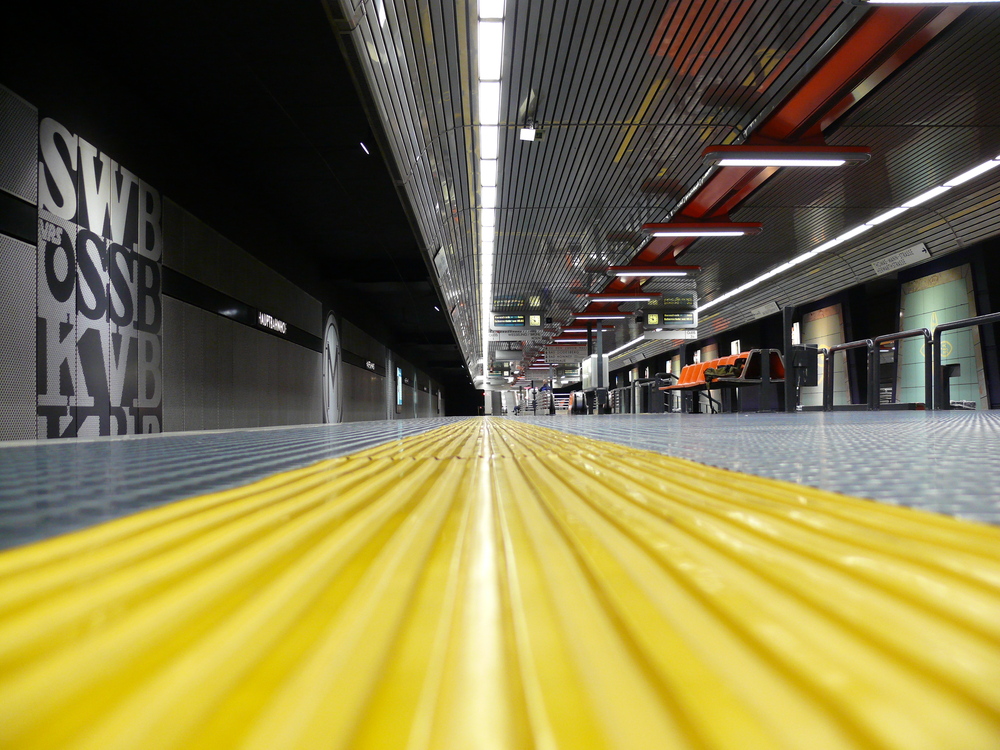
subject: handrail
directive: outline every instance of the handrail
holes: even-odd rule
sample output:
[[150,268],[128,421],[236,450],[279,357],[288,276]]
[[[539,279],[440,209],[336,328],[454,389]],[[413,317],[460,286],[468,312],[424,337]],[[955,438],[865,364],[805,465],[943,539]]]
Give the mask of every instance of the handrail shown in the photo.
[[941,352],[941,335],[946,332],[975,325],[1000,322],[1000,313],[993,313],[941,324],[935,327],[933,338],[934,410],[950,409],[950,404],[944,404],[944,383]]
[[925,408],[933,408],[934,391],[933,386],[933,364],[932,351],[936,349],[930,332],[927,328],[915,329],[879,336],[873,339],[874,349],[870,352],[869,367],[869,393],[875,396],[869,401],[875,411],[880,409],[880,400],[878,396],[879,387],[878,383],[879,363],[875,361],[881,343],[922,336],[925,341]]
[[[832,411],[833,387],[834,354],[839,351],[844,351],[857,348],[866,347],[868,351],[868,356],[866,362],[870,364],[872,350],[874,346],[872,339],[864,339],[829,347],[825,355],[824,362],[823,405],[823,411]],[[873,400],[871,389],[869,388],[867,407],[871,410]]]

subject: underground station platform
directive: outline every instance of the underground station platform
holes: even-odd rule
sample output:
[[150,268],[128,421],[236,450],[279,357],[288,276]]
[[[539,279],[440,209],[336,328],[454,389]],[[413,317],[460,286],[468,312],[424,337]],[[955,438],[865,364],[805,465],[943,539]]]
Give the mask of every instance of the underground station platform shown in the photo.
[[1000,513],[993,483],[1000,454],[1000,418],[993,413],[892,412],[877,414],[680,415],[439,419],[0,446],[0,511],[0,746],[7,748],[819,748],[996,748],[1000,742]]

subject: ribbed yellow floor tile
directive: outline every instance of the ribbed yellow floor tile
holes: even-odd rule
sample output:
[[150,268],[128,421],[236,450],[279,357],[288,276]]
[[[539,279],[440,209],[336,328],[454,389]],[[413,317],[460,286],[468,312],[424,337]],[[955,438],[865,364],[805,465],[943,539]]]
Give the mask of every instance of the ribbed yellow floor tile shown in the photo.
[[975,750],[1000,747],[1000,530],[730,472],[508,420],[479,418],[227,491],[184,501],[0,555],[0,748],[396,748],[414,750],[598,748]]

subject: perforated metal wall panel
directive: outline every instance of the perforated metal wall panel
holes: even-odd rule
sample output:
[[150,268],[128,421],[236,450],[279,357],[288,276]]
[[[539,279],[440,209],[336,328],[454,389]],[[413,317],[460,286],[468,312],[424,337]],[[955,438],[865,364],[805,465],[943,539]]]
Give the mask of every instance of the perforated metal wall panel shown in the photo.
[[322,421],[322,395],[321,354],[171,298],[164,297],[164,431],[217,429],[318,423]]
[[0,166],[0,188],[32,204],[37,204],[37,173],[38,134],[37,110],[4,87],[0,86]]
[[344,394],[343,415],[342,422],[353,422],[385,419],[385,378],[361,368],[345,363],[341,369],[343,396]]
[[0,440],[36,439],[35,395],[36,387],[36,365],[35,342],[36,326],[35,247],[0,234],[0,320],[4,321],[0,329],[0,426]]
[[243,302],[275,316],[316,336],[322,336],[322,306],[320,302],[256,259],[166,197],[163,202],[164,242],[164,265]]

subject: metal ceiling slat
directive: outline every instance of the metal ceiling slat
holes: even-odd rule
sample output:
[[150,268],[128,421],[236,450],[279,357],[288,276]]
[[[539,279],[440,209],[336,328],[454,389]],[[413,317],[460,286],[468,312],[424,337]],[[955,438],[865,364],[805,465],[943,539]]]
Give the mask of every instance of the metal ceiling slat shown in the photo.
[[[682,194],[706,174],[699,155],[705,144],[733,138],[784,99],[825,53],[865,12],[828,0],[765,0],[760,3],[620,0],[594,4],[555,0],[544,4],[508,3],[506,30],[500,184],[494,283],[496,295],[545,294],[555,318],[584,303],[572,291],[604,285],[603,264],[627,262],[638,249],[638,240],[612,241],[609,236],[670,215]],[[693,245],[684,258],[715,269],[702,275],[702,300],[728,289],[877,212],[953,175],[980,155],[1000,153],[1000,140],[993,131],[1000,94],[969,62],[996,60],[997,11],[988,11],[956,25],[846,117],[828,141],[870,143],[877,154],[868,166],[841,175],[814,173],[780,174],[758,191],[732,216],[766,222],[765,235],[740,247],[706,239]],[[465,75],[474,89],[474,60],[461,67],[458,46],[473,44],[474,19],[457,22],[462,12],[474,13],[474,2],[400,3],[390,24],[409,30],[398,37],[374,40],[375,50],[393,69],[365,57],[382,116],[392,120],[393,152],[413,184],[405,187],[418,213],[421,230],[450,248],[447,298],[465,300],[477,318],[478,274],[477,217],[472,207],[478,176],[469,128],[474,119],[474,97],[458,95]],[[533,92],[538,100],[538,118],[547,135],[541,143],[523,143],[517,139],[518,108]],[[849,266],[837,260],[842,269],[816,274],[834,285],[850,279]],[[988,231],[973,211],[958,233]],[[920,117],[922,101],[931,98],[942,103],[933,115]],[[862,252],[881,252],[882,240],[873,236]],[[687,57],[675,61],[669,54],[683,48]],[[368,12],[361,26],[374,24],[375,12]],[[785,288],[783,279],[763,294]],[[481,326],[470,326],[477,341]]]

